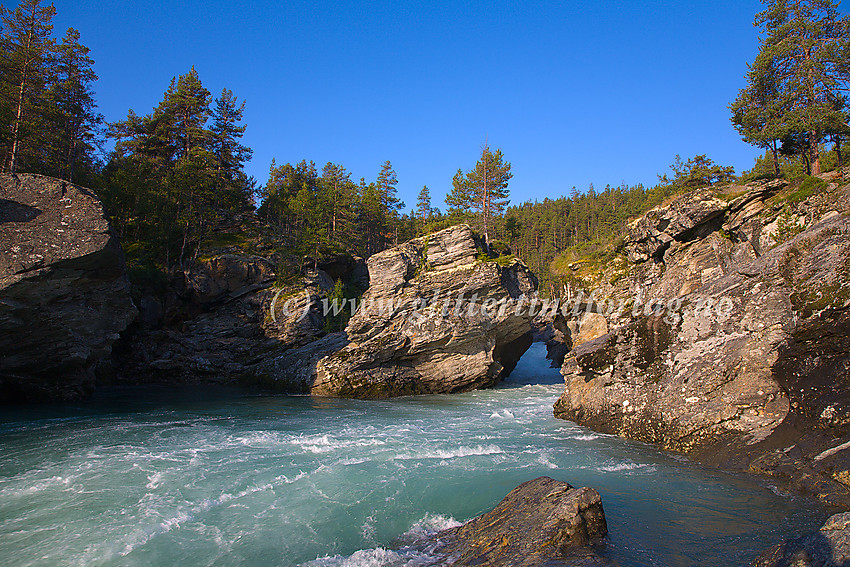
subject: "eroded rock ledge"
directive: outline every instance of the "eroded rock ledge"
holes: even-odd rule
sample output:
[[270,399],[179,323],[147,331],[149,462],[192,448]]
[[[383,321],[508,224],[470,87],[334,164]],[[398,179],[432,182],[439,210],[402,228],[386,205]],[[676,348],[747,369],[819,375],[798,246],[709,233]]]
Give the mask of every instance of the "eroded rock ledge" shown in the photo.
[[107,221],[100,200],[87,189],[45,176],[29,174],[1,174],[0,179],[0,399],[35,401],[76,399],[90,392],[95,384],[98,367],[107,362],[114,342],[138,313],[131,299],[120,246]]
[[346,328],[349,345],[317,362],[315,377],[308,390],[315,395],[368,398],[377,398],[413,394],[458,392],[492,385],[508,374],[531,343],[531,318],[527,309],[516,309],[516,303],[536,292],[537,280],[520,260],[501,262],[477,259],[480,248],[470,227],[461,224],[371,256],[368,262],[370,286],[362,298],[361,306]]

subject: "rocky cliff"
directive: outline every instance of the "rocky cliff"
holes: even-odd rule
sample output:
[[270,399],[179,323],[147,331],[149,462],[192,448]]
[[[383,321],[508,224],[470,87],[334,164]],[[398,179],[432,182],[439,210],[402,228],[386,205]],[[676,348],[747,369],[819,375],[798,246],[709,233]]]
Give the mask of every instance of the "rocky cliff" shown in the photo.
[[[303,388],[291,385],[298,380],[285,378],[304,370],[295,362],[272,369],[273,376],[269,377],[269,367],[283,359],[293,357],[304,347],[316,348],[327,343],[322,301],[334,287],[334,279],[322,268],[311,269],[280,286],[276,281],[276,266],[266,257],[227,253],[202,260],[188,270],[175,272],[165,294],[141,294],[139,323],[121,347],[119,354],[121,379],[126,382],[195,383],[240,384],[269,386],[276,390],[303,392]],[[340,279],[365,277],[365,264],[352,258],[345,270],[334,270],[332,266],[326,266]]]
[[26,174],[13,175],[3,174],[0,178],[0,399],[38,401],[77,398],[94,388],[97,372],[108,360],[112,346],[137,313],[131,298],[120,247],[106,220],[101,203],[93,193],[81,187],[43,176]]
[[371,285],[362,298],[359,309],[346,328],[349,344],[340,351],[319,360],[310,390],[315,395],[374,398],[413,394],[455,392],[490,386],[509,373],[531,343],[530,316],[527,309],[517,309],[518,302],[536,292],[536,279],[521,261],[514,259],[496,261],[479,257],[480,248],[470,228],[461,224],[372,256],[367,262]]
[[[343,256],[319,260],[301,275],[280,286],[273,263],[263,257],[232,254],[216,255],[173,277],[168,297],[141,296],[140,328],[121,350],[122,374],[127,381],[251,383],[278,391],[330,396],[376,398],[409,394],[461,391],[491,385],[510,372],[531,342],[528,310],[515,310],[517,300],[536,292],[536,281],[522,262],[512,258],[489,259],[483,253],[469,226],[453,227],[372,256],[368,262]],[[350,297],[335,306],[342,311],[357,307],[344,332],[328,332],[327,319],[335,312],[331,293],[336,279],[345,282],[355,291],[368,288],[361,298]]]
[[850,504],[850,451],[844,451],[850,424],[850,219],[850,186],[830,186],[807,195],[781,181],[703,190],[681,196],[632,223],[620,257],[597,280],[601,288],[594,308],[604,313],[613,330],[574,348],[564,360],[565,392],[555,405],[555,415],[603,431],[649,442],[716,464],[766,473],[834,503]]

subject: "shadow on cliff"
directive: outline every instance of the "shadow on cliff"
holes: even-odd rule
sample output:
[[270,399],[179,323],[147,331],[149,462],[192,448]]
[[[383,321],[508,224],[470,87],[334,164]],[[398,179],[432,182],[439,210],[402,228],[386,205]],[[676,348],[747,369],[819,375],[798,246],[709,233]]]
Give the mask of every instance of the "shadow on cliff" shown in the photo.
[[42,211],[36,207],[30,206],[7,199],[0,199],[0,224],[11,222],[28,222],[33,220],[37,217],[42,214]]
[[749,565],[752,567],[850,567],[850,559],[846,559],[846,543],[842,540],[832,541],[819,531],[812,534],[772,547]]

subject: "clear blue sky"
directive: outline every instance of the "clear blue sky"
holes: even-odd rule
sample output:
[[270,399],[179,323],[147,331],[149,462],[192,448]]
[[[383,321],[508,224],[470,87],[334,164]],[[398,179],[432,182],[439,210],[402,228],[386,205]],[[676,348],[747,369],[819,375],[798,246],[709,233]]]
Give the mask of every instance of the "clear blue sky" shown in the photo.
[[727,106],[744,84],[746,65],[757,53],[757,32],[751,21],[763,5],[753,0],[694,1],[504,2],[274,2],[55,0],[57,35],[70,25],[81,31],[83,43],[91,48],[99,78],[96,89],[100,110],[109,121],[123,119],[130,108],[143,115],[159,102],[171,78],[195,66],[204,84],[215,96],[225,86],[247,102],[245,143],[255,150],[247,171],[264,184],[272,157],[279,163],[314,160],[319,168],[329,160],[347,167],[356,179],[374,180],[384,160],[390,159],[398,175],[400,197],[410,206],[423,184],[429,185],[435,206],[450,188],[454,171],[473,167],[485,139],[513,164],[512,203],[568,194],[573,185],[583,192],[590,185],[654,183],[679,153],[685,158],[702,153],[739,171],[750,168],[758,151],[740,140],[730,123]]

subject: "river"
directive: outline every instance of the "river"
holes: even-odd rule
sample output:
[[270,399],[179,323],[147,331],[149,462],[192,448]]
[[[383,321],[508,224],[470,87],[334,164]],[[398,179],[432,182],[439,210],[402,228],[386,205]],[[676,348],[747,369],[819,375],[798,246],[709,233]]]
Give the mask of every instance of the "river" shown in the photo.
[[548,367],[544,345],[535,343],[506,382],[493,389],[456,395],[412,397],[383,401],[334,400],[262,395],[235,390],[130,388],[103,390],[86,403],[0,409],[0,565],[102,565],[413,566],[431,565],[434,558],[403,546],[419,536],[469,519],[491,508],[515,486],[542,474],[601,492],[610,533],[602,553],[624,566],[742,565],[785,537],[817,527],[828,512],[810,500],[784,494],[762,481],[707,469],[646,445],[596,433],[552,416],[552,405],[564,387],[559,372]]

